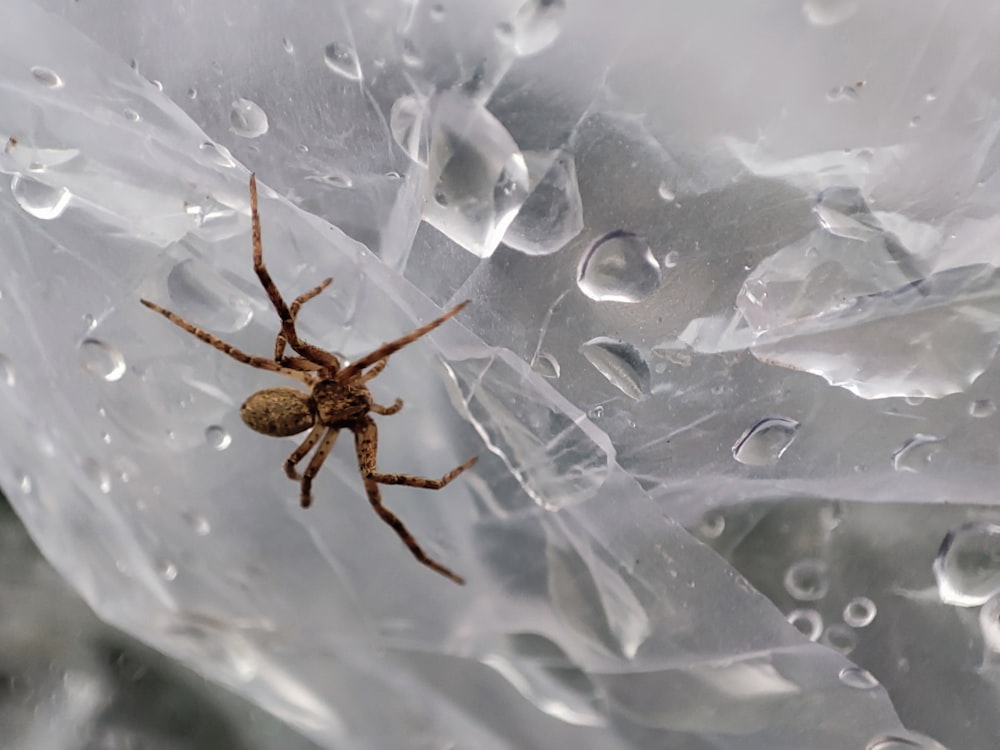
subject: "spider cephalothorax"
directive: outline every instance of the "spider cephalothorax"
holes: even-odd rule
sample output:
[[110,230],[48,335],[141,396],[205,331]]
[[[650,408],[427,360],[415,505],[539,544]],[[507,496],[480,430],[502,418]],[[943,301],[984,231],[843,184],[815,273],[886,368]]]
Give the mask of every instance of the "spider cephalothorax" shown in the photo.
[[[370,414],[389,415],[397,413],[404,405],[399,398],[387,407],[375,402],[366,384],[383,370],[389,356],[436,328],[463,309],[469,302],[463,302],[429,323],[396,340],[386,343],[343,368],[336,355],[299,339],[294,322],[302,305],[322,292],[332,281],[328,278],[287,305],[263,263],[260,225],[255,177],[251,174],[250,187],[254,269],[281,320],[281,329],[276,337],[273,359],[246,354],[211,334],[194,326],[173,313],[147,300],[140,301],[185,330],[244,364],[285,375],[298,381],[310,390],[306,391],[284,387],[264,389],[251,395],[241,407],[241,416],[245,424],[256,432],[275,437],[293,436],[309,430],[308,435],[284,463],[285,472],[290,478],[300,482],[300,499],[303,509],[311,504],[311,483],[329,454],[340,431],[345,428],[354,434],[357,459],[368,498],[375,511],[397,534],[421,563],[459,584],[465,583],[462,578],[427,555],[397,516],[382,505],[379,484],[402,485],[439,490],[476,462],[475,456],[438,479],[377,472],[376,467],[378,438],[376,425]],[[315,447],[316,451],[300,475],[296,468]],[[297,354],[286,356],[286,345]]]

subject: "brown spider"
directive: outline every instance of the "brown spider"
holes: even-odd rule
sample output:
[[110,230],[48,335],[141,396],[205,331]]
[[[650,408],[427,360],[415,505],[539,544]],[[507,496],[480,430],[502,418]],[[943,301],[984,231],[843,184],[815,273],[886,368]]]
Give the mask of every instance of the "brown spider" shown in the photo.
[[[398,398],[389,406],[377,405],[365,384],[383,371],[389,356],[436,328],[463,309],[469,302],[463,302],[429,323],[400,338],[385,344],[343,368],[335,354],[300,340],[294,323],[301,306],[328,287],[332,280],[328,278],[287,305],[273,281],[263,261],[255,175],[251,175],[250,186],[254,270],[281,320],[281,329],[276,338],[273,359],[247,354],[144,298],[141,302],[183,329],[242,363],[293,378],[309,388],[309,392],[283,387],[265,389],[252,394],[241,407],[241,419],[254,431],[274,437],[288,437],[310,430],[302,444],[285,460],[284,469],[289,478],[300,482],[302,508],[311,505],[311,484],[330,452],[341,428],[354,433],[357,459],[369,501],[380,518],[391,527],[421,563],[460,585],[464,579],[428,556],[399,518],[382,505],[379,484],[400,485],[439,490],[476,462],[475,456],[438,479],[377,472],[376,467],[378,439],[376,426],[369,413],[392,416],[402,408],[403,402]],[[294,468],[319,444],[302,475]],[[290,346],[299,356],[285,356],[285,345]]]

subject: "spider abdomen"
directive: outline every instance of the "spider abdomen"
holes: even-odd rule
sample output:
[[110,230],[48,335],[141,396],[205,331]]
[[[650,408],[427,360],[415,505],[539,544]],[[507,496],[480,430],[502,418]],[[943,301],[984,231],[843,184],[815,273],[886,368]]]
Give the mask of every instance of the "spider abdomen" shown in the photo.
[[310,395],[292,388],[276,387],[259,391],[251,395],[241,407],[240,414],[243,421],[250,429],[269,436],[284,437],[298,434],[313,426],[317,417]]
[[313,396],[319,421],[324,424],[331,425],[351,422],[367,414],[371,410],[373,399],[367,388],[360,384],[342,383],[332,379],[320,381],[313,388]]

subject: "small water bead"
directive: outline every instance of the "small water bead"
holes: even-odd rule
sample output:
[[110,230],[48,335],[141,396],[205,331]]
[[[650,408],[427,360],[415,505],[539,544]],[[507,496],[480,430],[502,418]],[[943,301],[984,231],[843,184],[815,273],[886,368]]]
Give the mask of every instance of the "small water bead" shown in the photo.
[[330,70],[348,80],[359,81],[363,78],[359,62],[356,54],[352,47],[333,41],[324,48],[324,62]]
[[527,0],[516,13],[511,24],[511,39],[515,51],[518,55],[525,56],[536,54],[553,44],[561,32],[561,21],[566,9],[566,0]]
[[855,15],[859,8],[859,0],[805,0],[802,10],[807,20],[813,25],[819,27],[833,26],[845,22]]
[[912,117],[909,123],[909,127],[914,128],[919,126],[922,118],[918,115]]
[[126,371],[126,363],[123,355],[118,349],[104,341],[93,338],[86,338],[79,344],[79,359],[81,364],[86,371],[109,382],[120,380]]
[[39,66],[31,67],[31,74],[36,81],[44,86],[52,88],[59,88],[64,86],[64,82],[59,75],[50,69]]
[[197,99],[198,91],[196,87],[189,87],[186,93],[189,99],[193,100]]
[[81,466],[85,474],[99,489],[102,493],[106,494],[110,493],[112,486],[111,477],[108,471],[101,466],[97,461],[91,458],[87,458],[82,461]]
[[669,203],[675,202],[676,194],[667,181],[660,182],[658,189],[658,193],[661,199]]
[[879,681],[868,671],[860,667],[855,666],[852,666],[841,669],[838,676],[841,682],[849,687],[861,690],[867,690],[876,688],[880,685]]
[[649,394],[651,377],[649,366],[637,348],[629,343],[609,337],[596,337],[581,345],[580,351],[593,366],[613,385],[628,397],[637,401]]
[[199,147],[200,151],[206,156],[211,164],[228,168],[232,168],[236,166],[236,162],[232,155],[226,147],[210,142],[203,142]]
[[932,102],[936,101],[938,97],[938,93],[936,89],[932,88],[926,93],[924,99],[928,102]]
[[431,6],[429,14],[432,21],[439,22],[443,21],[447,17],[447,12],[444,4],[439,2]]
[[866,627],[874,621],[877,611],[875,603],[867,597],[861,596],[852,599],[845,607],[843,613],[843,620],[849,627],[858,628]]
[[1000,591],[1000,525],[978,522],[963,525],[948,532],[943,540],[933,564],[933,571],[937,581],[939,597],[944,603],[959,606],[970,607],[982,605]]
[[784,586],[787,592],[794,598],[800,601],[817,601],[823,599],[828,593],[830,584],[829,567],[825,562],[817,559],[807,558],[793,563],[788,569],[784,577]]
[[315,174],[306,176],[305,179],[312,182],[316,182],[331,187],[342,189],[349,189],[354,186],[352,179],[346,175],[338,173],[328,173],[326,174]]
[[424,64],[424,59],[417,48],[414,41],[405,37],[402,41],[401,60],[404,65],[412,69],[416,69],[421,68]]
[[33,482],[31,478],[28,474],[22,472],[17,475],[17,482],[19,490],[24,494],[27,495],[31,494],[33,490]]
[[161,560],[158,564],[158,572],[165,581],[170,582],[174,581],[177,578],[178,572],[177,566],[172,562],[168,560]]
[[134,110],[130,108],[123,109],[123,114],[128,121],[133,122],[137,122],[141,119],[139,114]]
[[209,446],[218,451],[226,450],[232,444],[232,437],[223,427],[216,425],[212,425],[207,428],[205,432],[206,441]]
[[904,442],[892,455],[892,464],[894,469],[899,472],[910,472],[919,473],[928,467],[931,463],[935,454],[941,450],[943,441],[935,436],[918,433]]
[[697,529],[699,535],[704,539],[714,540],[722,536],[725,530],[726,524],[725,516],[721,513],[717,511],[710,511],[704,515]]
[[858,637],[855,631],[845,625],[839,624],[832,624],[826,628],[821,638],[822,643],[845,655],[850,654],[856,648],[858,641]]
[[208,536],[211,532],[211,524],[205,517],[199,514],[191,512],[184,512],[182,517],[192,528],[196,535],[201,536]]
[[971,402],[969,406],[969,415],[976,418],[986,418],[992,416],[996,413],[996,403],[989,399],[982,399]]
[[245,98],[239,98],[232,102],[230,116],[230,129],[238,136],[246,138],[257,138],[267,133],[269,129],[268,117],[262,108],[254,102]]
[[539,352],[532,365],[532,369],[542,375],[543,377],[552,379],[560,377],[561,369],[559,364],[555,357],[545,352]]
[[782,417],[769,417],[761,420],[744,432],[732,447],[732,455],[740,463],[751,466],[774,466],[794,440],[801,424],[794,420]]
[[24,211],[38,219],[45,220],[53,220],[62,215],[69,203],[72,196],[68,189],[64,187],[54,187],[30,178],[15,173],[11,181],[11,192],[15,200]]
[[13,387],[16,383],[16,372],[12,362],[6,355],[0,353],[0,379],[9,387]]
[[669,251],[664,257],[661,263],[662,268],[669,269],[673,269],[678,265],[679,259],[679,255],[678,251]]
[[287,37],[283,37],[281,41],[282,46],[285,52],[289,54],[294,54],[294,46],[291,40]]
[[821,616],[816,610],[810,609],[796,609],[786,615],[786,620],[811,641],[817,641],[821,635],[823,630],[823,624]]
[[579,288],[586,296],[597,301],[611,301],[633,303],[641,301],[656,292],[662,283],[662,272],[646,240],[642,237],[626,230],[615,230],[596,240],[584,254],[578,267],[577,282]]

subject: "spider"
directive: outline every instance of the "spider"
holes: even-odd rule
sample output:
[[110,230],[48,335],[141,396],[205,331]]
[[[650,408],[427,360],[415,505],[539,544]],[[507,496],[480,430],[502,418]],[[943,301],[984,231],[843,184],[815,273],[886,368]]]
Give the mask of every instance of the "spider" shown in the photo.
[[[289,387],[268,388],[254,393],[243,403],[240,413],[243,422],[254,431],[273,437],[293,436],[309,430],[308,435],[286,460],[283,467],[288,478],[300,482],[300,506],[310,507],[312,481],[321,468],[342,428],[354,433],[357,460],[369,502],[380,518],[389,525],[419,562],[461,586],[465,579],[428,556],[400,519],[382,504],[379,484],[398,485],[440,490],[477,461],[474,456],[438,479],[379,472],[376,468],[378,432],[370,413],[389,416],[400,411],[404,403],[398,398],[388,407],[375,402],[366,384],[384,370],[389,356],[443,324],[470,303],[465,300],[436,319],[342,367],[336,355],[302,340],[296,332],[295,321],[302,306],[330,286],[332,279],[326,279],[287,305],[264,264],[255,175],[250,176],[250,195],[254,270],[282,322],[276,338],[273,359],[247,354],[144,298],[141,302],[176,325],[243,364],[284,375],[300,382],[309,392]],[[296,468],[315,447],[315,452],[301,475]],[[297,355],[285,355],[288,345]]]

